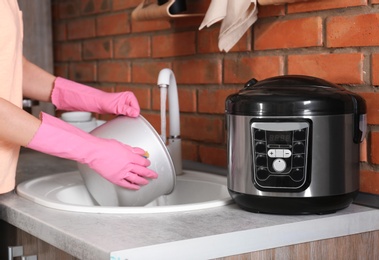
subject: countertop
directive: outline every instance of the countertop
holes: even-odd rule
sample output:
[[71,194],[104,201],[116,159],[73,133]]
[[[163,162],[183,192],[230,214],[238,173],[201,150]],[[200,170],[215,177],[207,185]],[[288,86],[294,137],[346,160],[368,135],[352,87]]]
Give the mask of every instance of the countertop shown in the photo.
[[[20,197],[14,191],[0,196],[0,218],[11,224],[80,259],[141,259],[154,257],[154,259],[208,259],[238,254],[341,236],[379,230],[379,210],[354,204],[345,209],[333,214],[323,215],[308,215],[292,216],[261,214],[252,213],[241,210],[235,204],[211,209],[177,213],[143,214],[139,215],[129,214],[111,214],[79,213],[56,210],[39,205]],[[50,174],[65,172],[76,170],[76,163],[69,161],[25,150],[21,154],[17,175],[18,183],[33,178]]]

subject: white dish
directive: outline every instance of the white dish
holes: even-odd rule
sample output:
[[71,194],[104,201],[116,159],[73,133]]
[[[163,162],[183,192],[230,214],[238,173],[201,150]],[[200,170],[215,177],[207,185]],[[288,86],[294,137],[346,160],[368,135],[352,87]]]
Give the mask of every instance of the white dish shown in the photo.
[[70,122],[88,122],[92,120],[92,113],[88,112],[77,111],[73,111],[71,112],[65,112],[61,114],[61,118],[63,121]]

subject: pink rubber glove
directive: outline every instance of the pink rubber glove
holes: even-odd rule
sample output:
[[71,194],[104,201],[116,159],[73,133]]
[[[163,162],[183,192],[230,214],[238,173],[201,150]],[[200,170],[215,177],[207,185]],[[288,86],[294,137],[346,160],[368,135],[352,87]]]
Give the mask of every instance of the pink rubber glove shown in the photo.
[[147,168],[150,164],[149,160],[143,157],[145,151],[139,148],[133,148],[129,146],[112,139],[107,139],[96,137],[77,128],[55,117],[42,113],[42,123],[35,135],[26,147],[45,153],[59,157],[74,160],[86,164],[106,179],[115,184],[130,189],[138,190],[141,185],[145,185],[149,183],[148,178],[153,179],[159,177],[155,172]]
[[101,114],[108,114],[125,115],[131,117],[137,117],[140,113],[140,108],[137,100],[135,96],[132,92],[128,92],[110,93],[99,90],[98,89],[81,84],[59,77],[57,77],[55,81],[52,93],[52,102],[59,110],[74,111],[82,111],[93,112]]

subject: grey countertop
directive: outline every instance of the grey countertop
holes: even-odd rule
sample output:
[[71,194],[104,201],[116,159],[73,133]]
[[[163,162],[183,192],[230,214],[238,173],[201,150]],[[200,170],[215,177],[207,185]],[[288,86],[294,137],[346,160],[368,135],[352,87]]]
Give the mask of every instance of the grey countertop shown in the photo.
[[[288,216],[250,213],[239,209],[235,204],[211,209],[177,213],[141,214],[110,214],[80,213],[57,210],[42,206],[20,197],[14,191],[0,196],[0,218],[21,229],[80,259],[144,259],[152,256],[156,259],[208,259],[295,244],[371,231],[379,229],[379,210],[354,204],[349,207],[334,214],[320,215]],[[17,178],[18,182],[50,174],[76,170],[76,163],[25,150],[21,154]]]

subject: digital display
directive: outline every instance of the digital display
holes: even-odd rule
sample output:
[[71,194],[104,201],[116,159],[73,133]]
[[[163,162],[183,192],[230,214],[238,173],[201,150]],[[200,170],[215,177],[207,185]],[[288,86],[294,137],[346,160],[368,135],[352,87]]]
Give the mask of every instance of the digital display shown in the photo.
[[292,143],[292,131],[267,131],[267,143],[270,144],[285,144],[291,145]]

